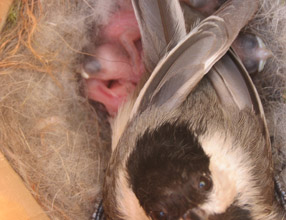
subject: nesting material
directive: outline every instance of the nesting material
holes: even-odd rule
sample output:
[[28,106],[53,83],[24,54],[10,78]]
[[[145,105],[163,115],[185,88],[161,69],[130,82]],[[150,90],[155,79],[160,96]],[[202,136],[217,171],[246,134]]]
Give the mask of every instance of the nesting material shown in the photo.
[[[28,188],[47,213],[53,219],[89,219],[94,209],[102,183],[102,175],[110,150],[110,131],[106,121],[100,119],[81,92],[81,81],[79,76],[76,72],[77,63],[83,46],[89,41],[87,33],[93,21],[102,18],[94,7],[98,8],[97,3],[82,1],[34,1],[19,1],[13,7],[18,9],[16,20],[9,20],[5,28],[1,34],[0,59],[0,145],[1,150],[12,166],[20,175]],[[106,5],[101,11],[109,10]]]
[[274,1],[263,0],[261,3],[261,8],[255,18],[249,26],[248,29],[262,38],[267,47],[272,51],[273,55],[268,61],[263,72],[255,75],[253,79],[262,100],[266,116],[271,137],[273,152],[273,156],[275,167],[275,171],[276,175],[280,175],[286,184],[286,177],[283,173],[285,173],[286,161],[286,83],[286,22],[286,2],[283,0],[272,0]]
[[[111,0],[65,0],[61,1],[53,0],[46,1],[24,0],[15,2],[1,35],[0,41],[0,150],[20,176],[27,187],[51,219],[89,219],[94,210],[94,206],[100,199],[100,194],[105,167],[110,154],[110,129],[106,119],[106,115],[94,109],[85,97],[82,88],[82,83],[77,70],[82,55],[83,47],[96,38],[96,34],[100,31],[100,27],[106,23],[110,14],[116,10],[116,3]],[[286,63],[286,6],[284,0],[261,0],[261,9],[246,30],[255,33],[263,39],[267,47],[272,50],[274,56],[270,59],[263,72],[254,76],[254,80],[263,101],[273,141],[275,166],[277,173],[283,172],[286,152],[285,138],[286,116],[286,95],[285,91]]]

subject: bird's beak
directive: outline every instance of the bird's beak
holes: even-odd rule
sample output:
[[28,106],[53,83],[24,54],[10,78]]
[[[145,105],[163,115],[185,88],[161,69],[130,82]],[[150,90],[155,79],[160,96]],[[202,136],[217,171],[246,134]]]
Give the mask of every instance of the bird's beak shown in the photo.
[[188,210],[184,215],[182,219],[183,220],[207,220],[209,219],[207,214],[202,210],[198,208],[195,208]]

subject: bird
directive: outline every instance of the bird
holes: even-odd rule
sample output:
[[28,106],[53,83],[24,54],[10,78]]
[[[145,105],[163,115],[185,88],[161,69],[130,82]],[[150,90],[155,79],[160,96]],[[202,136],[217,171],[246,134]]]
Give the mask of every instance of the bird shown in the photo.
[[218,11],[201,22],[187,35],[183,13],[178,1],[168,0],[132,0],[142,37],[145,65],[150,75],[137,94],[126,103],[119,112],[113,128],[112,153],[105,175],[103,190],[103,200],[98,219],[127,220],[175,220],[179,219],[188,220],[262,220],[283,219],[284,211],[275,196],[271,145],[263,109],[260,99],[248,73],[235,53],[229,48],[243,26],[247,24],[258,8],[258,0],[231,0],[224,3]]
[[[132,6],[130,1],[129,11],[119,4],[118,9],[110,18],[107,24],[101,28],[99,40],[100,44],[95,47],[92,40],[90,45],[86,47],[85,55],[82,60],[80,71],[82,76],[85,80],[86,93],[89,99],[102,103],[105,107],[110,117],[115,117],[120,106],[134,90],[144,74],[145,67],[152,65],[157,64],[157,57],[165,53],[165,39],[174,41],[173,33],[166,33],[166,36],[163,35],[156,39],[156,35],[150,36],[148,40],[144,38],[145,49],[149,48],[148,53],[156,52],[151,59],[145,59],[145,65],[143,65],[142,54],[141,35]],[[265,46],[262,40],[257,36],[250,33],[241,33],[232,44],[232,48],[240,58],[250,74],[260,72],[264,67],[266,61],[272,54]],[[225,0],[219,2],[216,0],[198,1],[180,0],[181,6],[184,11],[184,19],[179,19],[186,24],[186,28],[181,28],[181,31],[188,32],[199,20],[211,14],[203,14],[198,4],[205,4],[204,8],[212,10],[218,8]],[[149,28],[152,32],[156,32],[157,25],[152,24],[152,19]],[[162,47],[162,51],[153,50],[154,47]],[[161,12],[148,13],[151,18],[155,14]],[[169,47],[173,46],[171,42],[167,46]]]

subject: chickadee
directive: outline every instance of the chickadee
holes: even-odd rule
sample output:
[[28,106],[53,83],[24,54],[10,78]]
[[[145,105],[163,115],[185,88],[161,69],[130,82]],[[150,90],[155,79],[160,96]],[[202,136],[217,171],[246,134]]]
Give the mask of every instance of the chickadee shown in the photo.
[[135,102],[130,101],[122,109],[115,124],[113,138],[113,152],[106,173],[103,194],[103,204],[106,219],[119,220],[175,220],[179,219],[190,220],[260,220],[283,219],[283,212],[275,198],[274,192],[273,169],[269,136],[261,103],[255,88],[247,72],[235,54],[228,49],[240,30],[252,17],[258,7],[257,0],[232,0],[227,2],[213,15],[204,20],[187,35],[185,30],[183,13],[178,2],[171,0],[132,0],[141,31],[147,69],[153,72],[141,90]]

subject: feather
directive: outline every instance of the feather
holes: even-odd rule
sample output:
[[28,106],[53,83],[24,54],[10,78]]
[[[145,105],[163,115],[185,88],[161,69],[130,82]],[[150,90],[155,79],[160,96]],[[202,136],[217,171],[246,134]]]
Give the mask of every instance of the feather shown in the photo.
[[186,98],[197,84],[219,59],[225,54],[240,31],[252,17],[258,8],[258,2],[251,0],[239,1],[241,0],[233,0],[226,3],[213,15],[204,20],[194,29],[188,34],[186,38],[173,48],[165,58],[161,60],[144,86],[137,99],[131,114],[131,119],[135,114],[143,112],[146,108],[151,106],[156,107],[164,107],[165,111],[178,107]]
[[222,105],[236,107],[240,110],[248,107],[253,110],[256,115],[262,120],[263,133],[266,144],[266,148],[268,152],[268,158],[272,160],[271,146],[270,141],[270,137],[266,121],[264,110],[258,93],[247,71],[240,60],[231,49],[223,58],[216,63],[207,75],[211,82]]
[[[261,111],[258,100],[256,95],[256,91],[252,85],[253,84],[246,70],[240,62],[238,57],[230,50],[226,55],[221,58],[213,67],[207,75],[212,83],[219,98],[221,102],[224,106],[234,106],[241,110],[247,107],[254,110],[257,113]],[[252,86],[248,86],[249,83]]]
[[132,0],[133,5],[136,17],[139,24],[142,40],[143,48],[145,56],[145,63],[146,69],[151,73],[157,64],[159,60],[163,57],[165,53],[174,47],[179,42],[185,37],[186,33],[185,22],[182,10],[180,6],[179,1],[169,0]]

